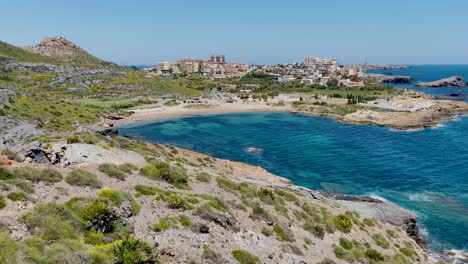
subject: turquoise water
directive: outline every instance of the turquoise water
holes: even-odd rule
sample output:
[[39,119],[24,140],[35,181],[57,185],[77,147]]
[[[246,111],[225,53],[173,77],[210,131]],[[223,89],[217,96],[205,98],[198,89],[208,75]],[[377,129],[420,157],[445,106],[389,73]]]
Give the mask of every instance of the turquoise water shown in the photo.
[[[429,243],[433,249],[450,248],[467,249],[468,242],[468,117],[463,117],[458,120],[444,123],[443,127],[410,132],[399,132],[377,126],[341,124],[331,119],[305,116],[288,113],[244,113],[232,114],[188,117],[125,127],[121,129],[122,133],[138,135],[147,140],[157,142],[170,144],[204,153],[220,158],[234,160],[261,166],[273,173],[289,178],[296,184],[315,189],[323,189],[351,194],[377,195],[418,213],[423,227],[429,234]],[[249,153],[244,150],[248,147],[256,147],[264,150],[259,153]]]
[[[327,118],[311,117],[286,113],[244,113],[232,114],[188,117],[128,126],[120,129],[122,133],[140,136],[145,140],[170,144],[208,154],[220,158],[234,160],[264,167],[270,172],[290,179],[296,184],[311,188],[351,194],[377,195],[419,214],[422,227],[431,248],[435,250],[448,249],[468,249],[468,117],[460,117],[454,121],[444,122],[441,127],[408,132],[403,132],[375,126],[342,124]],[[418,81],[430,81],[455,75],[459,75],[468,80],[468,66],[452,65],[412,66],[409,70],[387,71],[377,71],[385,74],[409,75]],[[440,96],[456,93],[463,94],[457,98],[468,102],[467,89],[461,88],[440,89],[436,88],[418,88],[410,84],[397,86],[401,88],[409,88]],[[264,150],[259,153],[249,153],[244,150],[249,147],[256,147]]]

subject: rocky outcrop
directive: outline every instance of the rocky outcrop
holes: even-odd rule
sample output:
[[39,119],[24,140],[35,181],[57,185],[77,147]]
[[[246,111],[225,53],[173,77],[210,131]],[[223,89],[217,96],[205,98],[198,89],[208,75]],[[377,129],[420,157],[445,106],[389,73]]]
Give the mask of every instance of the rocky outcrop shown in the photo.
[[409,76],[402,76],[396,75],[398,76],[390,76],[385,78],[381,80],[381,83],[413,83],[414,81],[415,80],[411,77]]
[[438,88],[449,87],[468,87],[468,85],[462,77],[458,76],[454,76],[452,77],[446,78],[439,80],[431,82],[421,82],[416,84],[416,86],[423,87],[434,87]]
[[414,79],[413,78],[409,76],[405,76],[395,75],[394,76],[382,74],[367,74],[366,77],[369,80],[381,83],[413,83],[414,81]]

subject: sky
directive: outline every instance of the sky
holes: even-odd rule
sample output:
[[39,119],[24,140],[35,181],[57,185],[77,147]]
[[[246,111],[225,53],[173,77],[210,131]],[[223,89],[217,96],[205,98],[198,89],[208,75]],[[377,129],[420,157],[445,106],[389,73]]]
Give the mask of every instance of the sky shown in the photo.
[[40,0],[0,0],[0,40],[19,46],[34,45],[46,36],[63,36],[99,58],[126,65],[151,65],[163,61],[174,61],[184,57],[206,59],[213,53],[225,54],[228,61],[255,64],[272,64],[302,61],[306,56],[333,57],[343,64],[364,63],[403,64],[468,64],[468,0],[308,0],[216,0]]

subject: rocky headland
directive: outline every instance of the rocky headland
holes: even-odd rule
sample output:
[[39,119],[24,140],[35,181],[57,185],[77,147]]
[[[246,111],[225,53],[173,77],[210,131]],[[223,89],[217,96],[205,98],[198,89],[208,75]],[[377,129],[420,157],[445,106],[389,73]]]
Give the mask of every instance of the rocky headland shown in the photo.
[[429,82],[420,82],[415,84],[416,86],[423,87],[445,88],[458,87],[468,87],[468,85],[462,77],[458,76],[454,76],[452,77],[446,78],[435,81]]

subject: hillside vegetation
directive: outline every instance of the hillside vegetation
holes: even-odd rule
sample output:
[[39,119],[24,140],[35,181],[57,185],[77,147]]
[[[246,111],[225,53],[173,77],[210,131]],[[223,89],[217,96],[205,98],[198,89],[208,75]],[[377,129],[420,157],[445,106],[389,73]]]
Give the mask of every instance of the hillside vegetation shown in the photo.
[[27,62],[50,63],[56,63],[60,62],[58,60],[51,57],[39,55],[25,50],[21,48],[14,46],[4,42],[0,41],[0,57],[3,57],[12,59],[23,62]]

